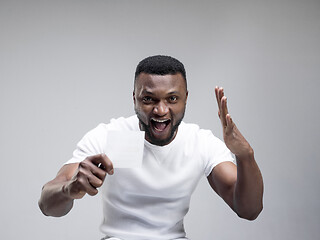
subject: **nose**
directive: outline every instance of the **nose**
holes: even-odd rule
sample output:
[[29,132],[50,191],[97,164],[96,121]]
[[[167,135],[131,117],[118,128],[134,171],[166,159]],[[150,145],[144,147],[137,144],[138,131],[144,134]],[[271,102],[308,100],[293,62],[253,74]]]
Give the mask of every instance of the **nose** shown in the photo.
[[162,116],[163,116],[167,114],[169,110],[166,104],[161,101],[159,101],[159,103],[155,105],[154,110],[153,108],[153,112],[155,115]]

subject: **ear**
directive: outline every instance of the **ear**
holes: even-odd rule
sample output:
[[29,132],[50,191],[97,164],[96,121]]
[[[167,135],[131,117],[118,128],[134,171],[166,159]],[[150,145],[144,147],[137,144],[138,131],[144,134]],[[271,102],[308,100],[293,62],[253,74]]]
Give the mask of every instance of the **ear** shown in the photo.
[[185,103],[187,103],[188,95],[188,89],[186,92],[186,99]]
[[134,104],[136,104],[135,93],[135,91],[133,91],[133,100]]

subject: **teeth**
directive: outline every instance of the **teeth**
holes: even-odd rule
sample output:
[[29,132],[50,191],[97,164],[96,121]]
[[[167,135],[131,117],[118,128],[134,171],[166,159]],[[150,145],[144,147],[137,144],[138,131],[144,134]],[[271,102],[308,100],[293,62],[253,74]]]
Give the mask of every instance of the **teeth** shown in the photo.
[[168,121],[170,119],[159,120],[161,119],[156,119],[152,118],[153,121],[161,123]]

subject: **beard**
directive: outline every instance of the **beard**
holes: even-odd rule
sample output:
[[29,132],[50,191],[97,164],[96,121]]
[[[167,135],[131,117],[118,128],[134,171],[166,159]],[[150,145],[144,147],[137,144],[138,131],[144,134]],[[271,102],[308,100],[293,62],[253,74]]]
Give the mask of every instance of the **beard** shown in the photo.
[[155,145],[162,146],[169,144],[175,137],[176,132],[184,117],[185,111],[186,110],[184,110],[181,118],[177,120],[177,121],[173,126],[173,119],[171,119],[171,121],[169,124],[171,125],[171,129],[169,137],[165,139],[159,139],[155,137],[152,133],[150,129],[152,126],[149,125],[151,124],[146,124],[141,118],[141,116],[137,110],[135,109],[136,114],[139,120],[140,126],[140,128],[144,130],[146,135],[146,137],[144,138],[149,139],[149,141],[150,143]]

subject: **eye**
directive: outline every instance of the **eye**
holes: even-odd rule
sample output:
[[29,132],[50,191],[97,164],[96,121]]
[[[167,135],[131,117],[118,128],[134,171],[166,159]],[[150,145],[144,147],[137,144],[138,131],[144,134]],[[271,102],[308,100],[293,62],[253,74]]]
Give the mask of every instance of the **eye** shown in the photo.
[[178,98],[177,96],[170,96],[169,99],[170,102],[173,103],[177,102]]
[[145,103],[151,103],[153,100],[150,96],[146,96],[142,98],[142,101]]

